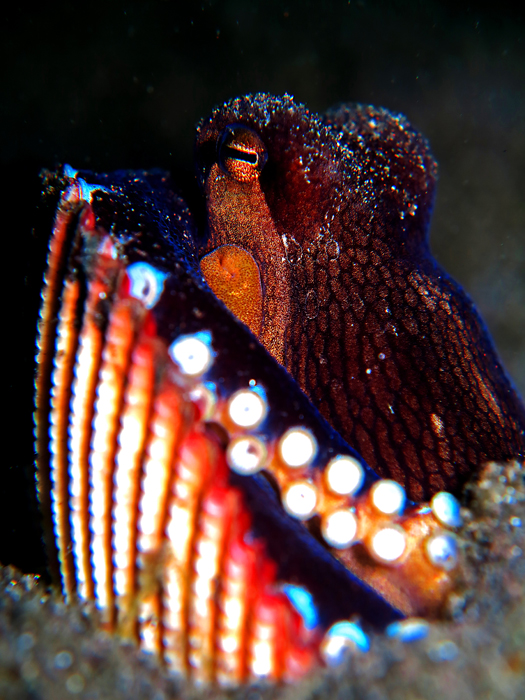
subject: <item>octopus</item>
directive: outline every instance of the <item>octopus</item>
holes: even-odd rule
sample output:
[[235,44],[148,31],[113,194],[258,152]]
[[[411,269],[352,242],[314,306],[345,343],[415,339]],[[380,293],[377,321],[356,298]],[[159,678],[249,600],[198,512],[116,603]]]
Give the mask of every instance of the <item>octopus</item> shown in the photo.
[[51,569],[67,600],[93,601],[104,626],[154,652],[172,671],[197,683],[230,686],[260,680],[293,681],[320,665],[336,665],[347,653],[367,651],[371,629],[411,637],[442,613],[454,581],[462,488],[488,461],[522,460],[525,452],[525,409],[502,367],[484,325],[468,297],[431,257],[427,238],[438,170],[425,140],[402,116],[369,106],[343,105],[319,117],[292,99],[261,94],[236,99],[219,108],[198,126],[196,145],[197,174],[203,195],[207,223],[202,231],[166,173],[158,171],[97,174],[68,167],[46,177],[46,194],[59,197],[50,243],[39,329],[36,426],[39,490]]

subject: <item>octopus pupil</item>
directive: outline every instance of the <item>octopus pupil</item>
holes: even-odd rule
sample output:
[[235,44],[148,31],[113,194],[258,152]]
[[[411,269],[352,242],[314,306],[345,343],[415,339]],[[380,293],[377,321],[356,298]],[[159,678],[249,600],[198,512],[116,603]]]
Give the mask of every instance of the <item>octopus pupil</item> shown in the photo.
[[223,146],[223,156],[224,160],[229,158],[248,163],[252,165],[257,166],[258,162],[258,154],[253,152],[249,152],[237,149],[233,146]]

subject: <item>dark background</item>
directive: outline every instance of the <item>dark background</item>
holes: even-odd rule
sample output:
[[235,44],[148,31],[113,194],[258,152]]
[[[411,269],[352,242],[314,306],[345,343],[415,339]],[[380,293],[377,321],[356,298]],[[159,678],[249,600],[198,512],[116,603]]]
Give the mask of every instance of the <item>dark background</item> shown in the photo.
[[13,563],[27,571],[44,570],[31,486],[33,459],[31,425],[34,339],[44,244],[31,230],[38,218],[38,170],[62,163],[99,170],[161,166],[171,170],[194,208],[199,204],[191,166],[195,123],[224,100],[250,91],[289,92],[318,112],[344,100],[367,102],[403,112],[429,139],[441,169],[431,240],[436,256],[475,299],[492,332],[507,367],[521,391],[525,392],[525,21],[505,3],[384,2],[235,0],[192,2],[124,2],[108,0],[104,3],[42,3],[40,10],[10,9],[0,16],[2,62],[1,143],[3,212],[4,325],[2,337],[9,356],[4,365],[4,432],[0,482],[0,562]]

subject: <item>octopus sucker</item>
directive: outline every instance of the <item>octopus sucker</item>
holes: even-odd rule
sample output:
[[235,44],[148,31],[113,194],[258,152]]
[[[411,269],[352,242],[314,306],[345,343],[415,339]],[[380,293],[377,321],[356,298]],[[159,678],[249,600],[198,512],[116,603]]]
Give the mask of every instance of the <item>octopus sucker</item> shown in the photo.
[[[364,200],[374,195],[365,168],[378,168],[401,148],[408,148],[407,163],[418,170],[413,193],[391,194],[384,221],[399,235],[393,204],[411,218],[415,237],[424,242],[435,167],[419,137],[385,111],[339,111],[320,119],[287,99],[258,96],[235,100],[198,128],[199,173],[207,199],[209,232],[199,251],[194,220],[164,172],[120,172],[104,175],[63,168],[48,187],[62,192],[50,243],[41,314],[36,401],[36,433],[40,498],[48,537],[50,566],[68,601],[93,601],[103,626],[155,653],[171,671],[196,683],[232,686],[257,680],[294,681],[319,666],[336,664],[348,651],[365,652],[370,631],[389,629],[406,618],[442,616],[454,584],[459,551],[455,530],[462,524],[458,499],[441,488],[450,452],[442,446],[436,459],[432,434],[444,441],[452,421],[434,393],[414,388],[416,371],[426,374],[424,363],[406,367],[411,309],[418,307],[417,292],[387,301],[399,318],[399,344],[384,344],[378,322],[367,322],[364,341],[347,317],[354,307],[334,302],[326,288],[328,259],[355,258],[344,231],[349,226],[363,250],[357,258],[372,287],[377,281],[367,265],[405,269],[405,262],[380,255],[382,240],[370,250],[378,207],[365,219]],[[513,394],[502,398],[503,374],[475,363],[474,380],[454,387],[483,385],[484,411],[488,391],[498,409],[493,445],[500,450],[502,430],[509,438],[508,452],[520,457],[520,404]],[[344,151],[361,128],[369,160],[358,154],[352,171],[364,202],[345,202],[343,194],[351,151]],[[334,403],[317,384],[318,367],[323,357],[324,385],[332,386],[331,365],[343,379]],[[463,353],[455,338],[444,354],[466,372]],[[375,309],[374,288],[355,289],[358,273],[350,284],[352,292]],[[316,319],[324,314],[334,343],[321,340]],[[366,364],[347,377],[351,347]],[[459,309],[463,299],[447,278],[450,303]],[[284,251],[293,239],[301,252],[291,265]],[[434,269],[427,259],[421,261],[421,288]],[[406,383],[400,401],[389,383],[392,376]],[[368,459],[376,453],[393,462],[386,471]],[[300,304],[316,295],[316,313],[303,313]],[[277,250],[285,270],[268,268]],[[264,105],[273,107],[262,123],[257,115]],[[326,422],[346,409],[344,421]],[[284,174],[278,158],[284,151],[287,160]],[[394,170],[403,181],[404,160]],[[294,220],[285,209],[284,198],[295,213]],[[373,156],[367,135],[378,149]]]

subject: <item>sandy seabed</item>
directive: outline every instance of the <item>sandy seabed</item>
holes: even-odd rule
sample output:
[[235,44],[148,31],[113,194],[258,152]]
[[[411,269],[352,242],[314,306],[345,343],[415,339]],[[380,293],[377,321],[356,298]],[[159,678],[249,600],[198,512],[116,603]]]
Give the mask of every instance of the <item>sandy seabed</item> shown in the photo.
[[515,462],[505,465],[489,464],[478,482],[466,489],[465,523],[460,532],[462,555],[456,588],[449,600],[447,619],[432,624],[427,638],[409,644],[377,635],[372,640],[370,653],[353,655],[339,668],[315,672],[301,683],[291,686],[246,686],[230,692],[210,687],[201,691],[174,679],[152,658],[97,629],[96,617],[78,606],[66,606],[56,591],[47,589],[35,576],[23,575],[10,567],[0,569],[0,699],[5,700],[57,700],[76,698],[95,700],[162,700],[201,697],[217,700],[221,698],[311,700],[323,698],[357,700],[521,700],[525,697],[525,473],[522,466]]

